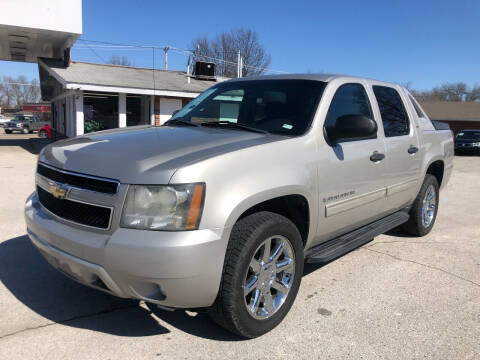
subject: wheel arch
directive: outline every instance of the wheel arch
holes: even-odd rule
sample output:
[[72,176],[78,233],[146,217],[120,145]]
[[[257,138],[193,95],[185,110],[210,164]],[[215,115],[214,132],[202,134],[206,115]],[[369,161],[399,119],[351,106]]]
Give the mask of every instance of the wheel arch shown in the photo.
[[438,159],[431,162],[430,162],[426,170],[426,174],[428,174],[432,175],[437,179],[439,186],[440,187],[441,187],[444,175],[445,168],[445,164],[443,160]]
[[233,225],[239,220],[247,216],[260,211],[269,211],[284,216],[293,222],[299,231],[304,245],[305,245],[314,225],[311,220],[312,218],[312,207],[308,199],[308,195],[301,191],[292,191],[286,192],[278,190],[268,194],[258,194],[246,199],[236,207],[230,216],[228,222]]

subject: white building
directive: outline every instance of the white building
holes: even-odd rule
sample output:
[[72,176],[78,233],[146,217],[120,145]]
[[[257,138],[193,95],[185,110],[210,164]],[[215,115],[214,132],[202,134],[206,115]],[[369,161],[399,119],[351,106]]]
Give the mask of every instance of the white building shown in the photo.
[[0,60],[8,60],[26,62],[37,62],[37,57],[64,59],[68,61],[69,57],[69,50],[82,33],[82,0],[2,0],[0,8]]
[[214,84],[215,82],[195,79],[183,72],[155,70],[150,69],[113,65],[78,62],[72,61],[67,67],[62,60],[44,59],[38,59],[42,99],[52,103],[52,126],[58,136],[76,136],[92,131],[145,124],[153,124],[160,125],[171,117],[172,113],[186,105],[190,100]]
[[141,124],[161,124],[169,118],[174,111],[179,109],[215,82],[190,78],[184,72],[164,71],[140,68],[70,61],[70,49],[82,33],[82,0],[2,0],[0,8],[0,60],[6,60],[24,62],[38,62],[42,96],[43,100],[51,102],[52,114],[52,126],[59,137],[80,135],[90,131]]

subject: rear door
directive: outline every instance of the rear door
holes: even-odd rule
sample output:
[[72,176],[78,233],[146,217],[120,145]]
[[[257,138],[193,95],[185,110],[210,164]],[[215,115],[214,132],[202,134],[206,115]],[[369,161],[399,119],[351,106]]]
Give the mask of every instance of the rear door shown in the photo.
[[416,195],[418,182],[420,177],[421,157],[421,151],[415,122],[407,104],[405,95],[399,87],[373,84],[372,88],[376,99],[376,106],[382,122],[385,136],[386,152],[386,166],[387,206],[389,211],[393,211],[401,208],[407,205]]
[[[380,218],[385,210],[385,199],[386,189],[384,179],[386,168],[386,159],[378,161],[371,160],[371,156],[376,153],[385,155],[385,147],[382,134],[380,130],[376,136],[369,139],[342,142],[321,147],[319,156],[320,160],[318,169],[320,214],[319,231],[320,240],[327,240]],[[364,84],[360,82],[349,82],[340,85],[335,91],[329,106],[324,125],[334,123],[338,117],[345,115],[363,115],[375,120],[372,110],[371,103]],[[329,89],[325,96],[331,93]]]

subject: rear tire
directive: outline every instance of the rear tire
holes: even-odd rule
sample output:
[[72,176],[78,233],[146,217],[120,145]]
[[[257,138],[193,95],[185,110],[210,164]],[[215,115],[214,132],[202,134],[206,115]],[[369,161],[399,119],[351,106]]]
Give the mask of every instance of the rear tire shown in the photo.
[[[247,338],[253,338],[263,335],[278,325],[288,313],[294,301],[298,291],[303,273],[304,260],[302,239],[297,227],[288,219],[272,212],[258,212],[241,219],[234,225],[226,252],[221,283],[217,297],[213,305],[208,309],[208,313],[214,321],[231,332]],[[284,288],[280,285],[285,282],[289,285]],[[265,253],[268,244],[269,251]],[[253,270],[258,265],[258,271]],[[289,269],[281,271],[284,267]]]
[[424,236],[430,232],[434,225],[438,211],[439,199],[439,185],[437,180],[432,174],[427,174],[420,190],[411,208],[409,220],[401,228],[408,234],[419,237]]
[[22,130],[23,134],[28,134],[30,132],[28,128],[25,128]]
[[13,132],[10,130],[5,130],[6,135],[7,134],[11,134]]

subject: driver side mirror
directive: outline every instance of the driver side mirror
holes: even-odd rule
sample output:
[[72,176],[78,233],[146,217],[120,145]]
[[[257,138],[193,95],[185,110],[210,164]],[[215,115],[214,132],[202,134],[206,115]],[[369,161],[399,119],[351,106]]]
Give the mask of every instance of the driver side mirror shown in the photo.
[[363,115],[357,115],[354,114],[350,115],[345,115],[338,117],[332,126],[326,126],[325,129],[328,139],[334,143],[345,141],[368,139],[375,137],[378,129],[376,122],[368,117]]

